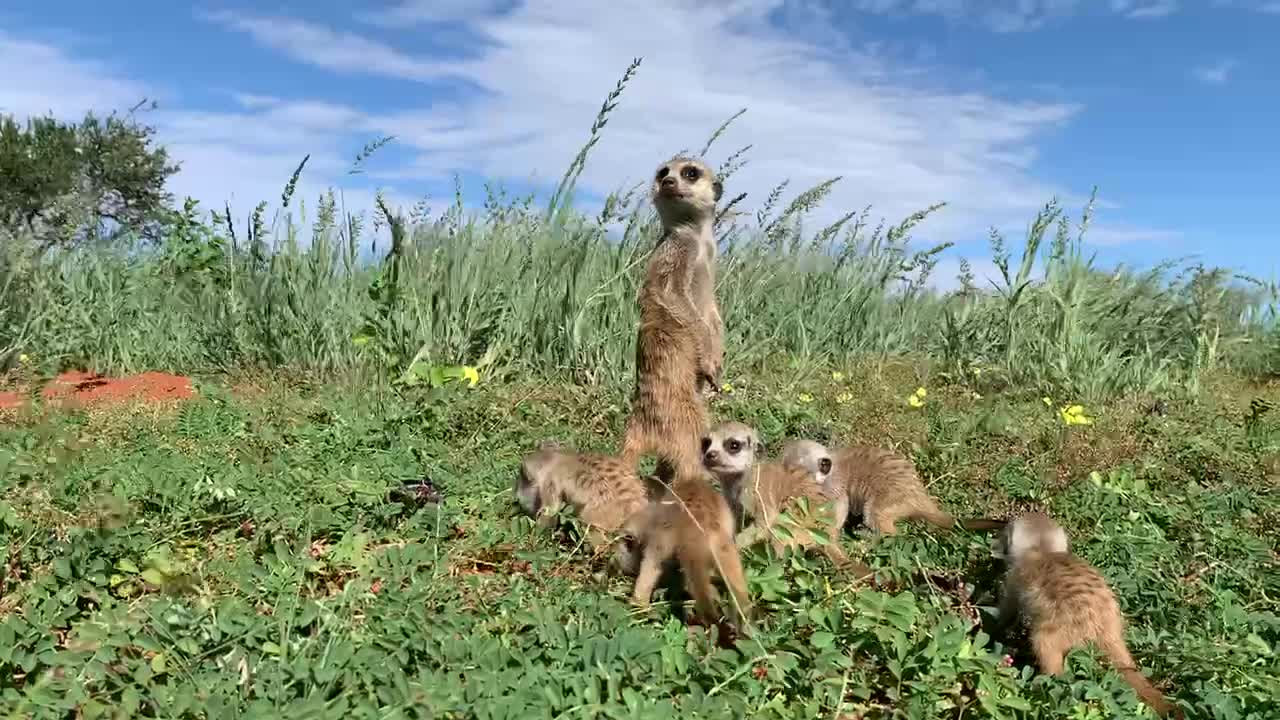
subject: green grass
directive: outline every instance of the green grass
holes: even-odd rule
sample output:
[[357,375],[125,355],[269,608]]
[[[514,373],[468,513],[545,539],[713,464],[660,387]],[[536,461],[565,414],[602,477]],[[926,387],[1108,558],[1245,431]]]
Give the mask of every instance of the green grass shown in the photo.
[[[628,402],[634,354],[636,282],[657,228],[643,192],[620,190],[594,218],[574,210],[572,188],[627,79],[623,78],[547,208],[493,191],[479,213],[464,213],[462,198],[436,213],[346,213],[333,193],[307,211],[286,185],[287,213],[237,226],[188,204],[159,247],[122,242],[37,254],[35,237],[0,233],[0,389],[33,390],[40,378],[74,366],[115,373],[162,369],[202,376],[201,397],[171,416],[152,408],[0,417],[0,549],[6,561],[0,600],[0,704],[10,717],[746,717],[1133,717],[1134,695],[1087,650],[1072,655],[1067,679],[1035,677],[1020,651],[1012,668],[981,629],[996,581],[985,536],[910,526],[897,538],[846,537],[847,549],[880,569],[885,589],[850,591],[820,558],[747,556],[751,592],[767,609],[753,637],[722,649],[663,602],[645,616],[628,609],[626,581],[600,576],[572,530],[545,535],[514,514],[510,487],[518,458],[549,434],[585,449],[615,450]],[[718,292],[726,324],[727,395],[715,401],[715,416],[753,423],[774,448],[783,437],[870,441],[907,451],[944,505],[960,514],[1000,515],[1022,507],[1045,507],[1069,528],[1075,549],[1107,574],[1133,624],[1127,638],[1142,668],[1200,718],[1280,718],[1278,657],[1280,420],[1266,403],[1280,402],[1276,288],[1223,270],[1171,262],[1148,272],[1103,269],[1084,253],[1089,208],[1073,221],[1050,201],[1016,245],[993,234],[990,252],[1004,272],[997,288],[978,287],[971,276],[952,294],[930,290],[938,248],[918,247],[911,235],[937,207],[888,226],[864,210],[806,234],[830,183],[793,194],[784,181],[749,214],[733,186],[746,150],[725,153]],[[388,500],[388,490],[425,472],[446,495],[442,505],[415,509]],[[1080,402],[1096,424],[1065,427],[1057,409]],[[459,365],[479,366],[481,384],[469,389],[449,381]],[[372,224],[391,225],[392,246],[373,247]],[[905,404],[918,385],[930,389],[924,409]]]
[[[627,581],[601,575],[572,527],[544,534],[514,510],[510,488],[518,458],[542,437],[555,436],[584,448],[611,449],[621,428],[624,391],[492,381],[380,398],[346,385],[202,382],[201,397],[171,414],[152,408],[24,416],[0,429],[1,512],[8,562],[0,619],[0,698],[19,717],[60,717],[76,709],[86,717],[713,717],[1132,717],[1137,700],[1105,662],[1087,650],[1072,654],[1067,679],[1036,677],[1025,652],[998,647],[982,632],[996,577],[982,533],[939,533],[911,523],[900,536],[876,541],[860,529],[843,541],[880,571],[885,590],[852,589],[818,556],[771,559],[763,549],[745,554],[751,593],[766,609],[753,637],[719,649],[701,628],[684,627],[664,590],[647,616],[629,609]],[[1075,550],[1106,573],[1132,623],[1127,639],[1143,670],[1202,718],[1270,718],[1280,713],[1280,607],[1280,509],[1273,466],[1280,449],[1280,418],[1270,412],[1244,423],[1253,390],[1225,379],[1197,403],[1174,404],[1163,418],[1134,401],[1088,409],[1096,423],[1069,428],[1039,400],[974,399],[967,387],[932,385],[924,409],[906,405],[921,371],[908,364],[805,374],[784,363],[755,375],[732,375],[733,393],[715,402],[714,414],[755,424],[769,442],[798,434],[835,441],[873,439],[910,452],[943,505],[961,514],[1000,514],[1028,505],[1046,506],[1071,531]],[[443,504],[409,508],[385,499],[390,488],[426,473],[444,494]]]

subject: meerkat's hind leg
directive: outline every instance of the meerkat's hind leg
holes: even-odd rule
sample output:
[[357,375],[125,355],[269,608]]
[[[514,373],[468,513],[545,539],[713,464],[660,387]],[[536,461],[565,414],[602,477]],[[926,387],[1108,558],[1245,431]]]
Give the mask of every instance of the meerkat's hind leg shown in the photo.
[[896,522],[898,518],[897,508],[876,506],[867,516],[867,523],[873,531],[880,535],[885,535],[889,536],[896,535]]
[[654,590],[661,577],[664,559],[656,548],[646,548],[641,558],[632,596],[632,604],[642,609],[648,608]]
[[1067,633],[1059,630],[1042,628],[1033,633],[1031,640],[1038,666],[1043,673],[1049,675],[1061,675],[1065,669],[1065,658],[1071,647],[1070,639]]

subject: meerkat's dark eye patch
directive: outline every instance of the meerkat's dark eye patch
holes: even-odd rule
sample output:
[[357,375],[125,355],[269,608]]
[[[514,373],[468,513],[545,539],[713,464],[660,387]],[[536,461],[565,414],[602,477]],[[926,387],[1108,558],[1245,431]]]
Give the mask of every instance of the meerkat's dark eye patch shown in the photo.
[[670,169],[665,166],[658,170],[655,179],[660,180],[666,177],[670,173]]
[[726,449],[732,454],[736,454],[741,451],[743,445],[742,441],[735,439],[731,439],[726,442]]
[[695,181],[700,177],[701,173],[697,167],[692,165],[687,165],[681,171],[681,176],[688,181]]
[[826,474],[830,473],[832,467],[832,463],[831,459],[827,458],[822,458],[819,462],[818,466],[821,474]]
[[710,437],[701,437],[701,451],[705,454],[710,447],[712,442]]

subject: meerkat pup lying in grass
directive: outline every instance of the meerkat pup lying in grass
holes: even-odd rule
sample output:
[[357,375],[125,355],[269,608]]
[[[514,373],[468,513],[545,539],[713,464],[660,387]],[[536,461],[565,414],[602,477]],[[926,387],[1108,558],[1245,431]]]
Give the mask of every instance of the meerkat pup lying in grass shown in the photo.
[[[841,519],[842,527],[850,515],[860,515],[866,525],[878,533],[886,535],[896,534],[898,520],[922,519],[940,528],[953,529],[957,519],[941,509],[936,500],[928,494],[912,462],[902,454],[892,450],[868,445],[851,445],[832,450],[813,440],[792,440],[784,447],[782,463],[805,468],[816,475],[824,466],[830,468],[824,480],[829,490],[846,498],[845,515]],[[960,524],[967,529],[990,529],[981,521],[963,520]]]
[[[521,511],[535,519],[539,528],[547,529],[553,525],[561,508],[568,504],[588,527],[587,540],[598,553],[613,545],[613,535],[622,529],[627,519],[645,507],[664,490],[654,479],[642,477],[635,467],[614,456],[604,454],[574,451],[552,440],[544,440],[537,449],[523,458],[515,479],[514,493]],[[619,572],[635,575],[639,563],[628,542],[619,542],[613,549],[612,561]]]
[[[826,490],[823,473],[830,470],[830,460],[816,462],[814,471],[777,461],[765,461],[758,436],[754,429],[742,423],[732,422],[716,426],[702,441],[704,465],[717,479],[735,514],[740,527],[749,516],[755,523],[739,535],[738,543],[745,547],[767,538],[779,555],[787,547],[809,548],[819,544],[822,551],[837,567],[859,576],[868,576],[872,572],[864,564],[851,560],[840,546],[840,534],[844,517],[847,513],[845,495]],[[779,533],[780,513],[787,511],[789,516],[796,517],[794,500],[804,499],[815,527],[800,527],[783,535]],[[816,543],[811,534],[815,529],[827,538],[827,543]]]

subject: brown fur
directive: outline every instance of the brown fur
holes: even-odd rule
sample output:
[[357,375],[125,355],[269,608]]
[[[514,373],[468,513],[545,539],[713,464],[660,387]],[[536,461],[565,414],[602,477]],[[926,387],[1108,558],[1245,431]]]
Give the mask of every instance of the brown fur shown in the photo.
[[[746,515],[752,517],[756,524],[739,534],[738,544],[745,547],[767,538],[776,553],[781,554],[786,547],[812,548],[815,544],[838,567],[862,576],[871,575],[870,569],[862,563],[850,560],[840,545],[842,522],[847,513],[847,500],[843,494],[829,491],[817,475],[799,467],[777,462],[763,462],[764,453],[754,429],[742,423],[730,422],[714,428],[702,441],[704,464],[718,479],[741,524]],[[804,523],[804,519],[795,516],[796,501],[802,497],[812,518],[827,536],[827,544],[818,544],[810,535],[813,526],[796,528],[785,539],[775,532],[781,512],[790,510],[789,514]]]
[[694,475],[701,467],[698,441],[707,424],[704,391],[718,388],[723,362],[723,328],[714,293],[715,240],[712,230],[716,203],[722,194],[722,185],[706,165],[694,159],[677,157],[660,166],[653,183],[653,201],[663,223],[663,232],[649,260],[638,296],[640,315],[636,352],[636,383],[621,453],[627,461],[637,461],[641,455],[652,452],[659,456],[658,476],[669,482],[675,475]]
[[712,571],[717,569],[734,597],[738,619],[744,628],[750,612],[750,601],[738,549],[734,542],[732,514],[727,503],[710,483],[704,470],[692,475],[677,474],[669,492],[630,518],[626,524],[626,529],[640,555],[640,563],[632,600],[637,607],[647,607],[665,565],[675,561],[681,568],[689,594],[693,597],[699,615],[708,623],[719,619],[717,593],[712,583]]
[[[633,465],[613,456],[596,453],[575,452],[552,441],[546,441],[522,460],[515,482],[514,490],[519,506],[528,515],[537,519],[538,528],[549,528],[555,521],[561,507],[568,504],[588,527],[587,540],[597,552],[611,545],[610,534],[621,530],[626,520],[662,493],[663,489],[651,479],[641,477]],[[613,558],[619,570],[634,575],[636,560],[626,547],[619,547]]]
[[[893,450],[867,445],[852,445],[832,450],[814,441],[800,440],[789,443],[783,462],[800,465],[813,472],[813,457],[828,456],[834,461],[827,483],[834,489],[843,488],[848,500],[847,513],[861,515],[865,524],[876,532],[887,535],[896,534],[898,520],[920,519],[942,529],[953,529],[957,520],[940,507],[935,499],[929,495],[910,459]],[[979,521],[964,520],[960,523],[967,529],[981,529]]]
[[1069,552],[1067,533],[1054,521],[1043,513],[1034,512],[1021,515],[1010,521],[993,543],[993,555],[1006,559],[1008,567],[1000,604],[998,632],[1002,632],[1017,620],[1025,621],[1040,671],[1055,675],[1063,673],[1065,656],[1075,647],[1092,642],[1101,650],[1143,701],[1160,715],[1181,717],[1181,711],[1164,697],[1137,668],[1124,641],[1125,623],[1117,600],[1104,577],[1086,561]]

